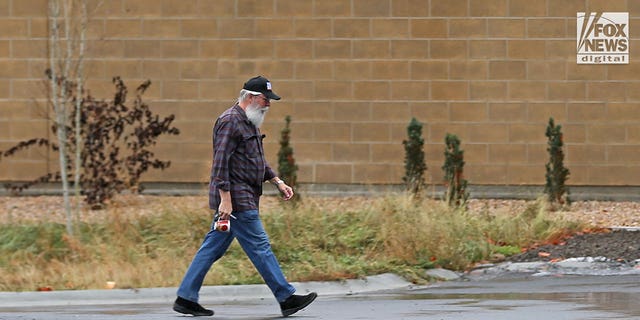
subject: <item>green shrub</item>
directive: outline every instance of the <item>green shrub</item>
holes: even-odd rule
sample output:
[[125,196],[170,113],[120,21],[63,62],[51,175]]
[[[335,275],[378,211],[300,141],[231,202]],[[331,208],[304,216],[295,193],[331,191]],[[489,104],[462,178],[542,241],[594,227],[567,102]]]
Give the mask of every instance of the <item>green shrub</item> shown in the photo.
[[291,131],[290,126],[291,118],[288,114],[285,118],[285,127],[281,130],[280,147],[278,154],[278,176],[282,179],[294,190],[294,194],[293,198],[288,200],[295,204],[300,200],[300,195],[296,192],[297,180],[297,173],[298,167],[295,162],[295,159],[293,155],[293,149],[290,144],[290,139]]
[[555,125],[553,118],[550,118],[546,131],[546,135],[548,139],[547,146],[547,150],[549,154],[549,161],[546,165],[546,181],[544,191],[550,204],[551,204],[553,209],[559,206],[561,207],[569,204],[570,202],[568,195],[569,191],[566,185],[570,171],[564,166],[563,137],[561,125]]
[[424,140],[422,137],[422,124],[416,118],[412,118],[407,128],[408,139],[403,141],[403,143],[405,150],[405,175],[403,178],[406,188],[411,194],[418,195],[424,188],[426,184],[424,178],[424,174],[427,169],[425,162],[425,156],[423,148],[424,144]]
[[445,140],[445,162],[442,168],[444,170],[445,184],[447,189],[445,192],[445,201],[450,206],[460,207],[465,206],[469,196],[467,189],[467,180],[463,179],[464,161],[464,151],[460,149],[460,141],[457,136],[447,133]]

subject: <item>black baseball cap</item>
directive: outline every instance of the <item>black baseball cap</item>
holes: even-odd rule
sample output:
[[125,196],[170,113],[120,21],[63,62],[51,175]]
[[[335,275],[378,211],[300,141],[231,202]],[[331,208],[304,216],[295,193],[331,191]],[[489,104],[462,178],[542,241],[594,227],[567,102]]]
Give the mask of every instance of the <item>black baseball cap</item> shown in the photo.
[[268,98],[274,100],[279,100],[282,98],[272,91],[271,82],[267,79],[261,76],[257,76],[250,79],[244,83],[243,89],[250,91],[254,94],[258,94],[262,93]]

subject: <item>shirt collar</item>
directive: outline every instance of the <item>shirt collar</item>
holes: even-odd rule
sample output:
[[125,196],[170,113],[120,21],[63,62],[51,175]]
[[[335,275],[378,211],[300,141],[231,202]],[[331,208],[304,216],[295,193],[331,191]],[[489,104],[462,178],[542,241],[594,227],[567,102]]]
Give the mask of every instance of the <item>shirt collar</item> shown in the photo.
[[233,107],[234,111],[239,114],[241,115],[241,116],[244,120],[248,120],[248,118],[245,111],[236,103]]

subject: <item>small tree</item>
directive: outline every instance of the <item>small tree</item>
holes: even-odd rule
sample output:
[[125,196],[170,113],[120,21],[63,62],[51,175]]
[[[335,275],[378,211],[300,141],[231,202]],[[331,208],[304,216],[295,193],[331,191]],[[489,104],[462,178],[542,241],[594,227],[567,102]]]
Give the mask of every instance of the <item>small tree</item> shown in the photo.
[[[120,77],[115,77],[113,81],[116,88],[116,92],[112,101],[97,100],[89,95],[82,97],[71,91],[72,100],[78,99],[82,100],[82,108],[75,109],[70,118],[75,118],[75,112],[80,111],[80,129],[81,139],[75,139],[76,130],[71,125],[63,126],[67,147],[71,150],[80,150],[80,157],[82,172],[79,178],[80,186],[86,202],[93,208],[100,208],[116,194],[124,190],[140,191],[139,182],[142,174],[152,168],[165,169],[171,162],[154,159],[154,153],[148,149],[155,144],[158,137],[163,134],[178,135],[180,130],[171,126],[175,115],[162,118],[152,113],[148,105],[142,100],[142,96],[152,82],[146,81],[137,88],[136,95],[132,105],[127,106],[127,89]],[[47,174],[33,181],[19,185],[5,185],[13,191],[19,192],[41,182],[47,182],[71,176],[71,167],[70,154],[65,154],[66,171]],[[60,153],[60,142],[54,142],[44,138],[35,138],[20,143],[0,154],[5,157],[34,145],[47,146]],[[51,127],[54,132],[60,131],[60,127],[57,123]],[[82,146],[76,146],[75,141],[81,141]]]
[[290,126],[291,118],[288,114],[285,118],[286,123],[284,128],[281,130],[280,147],[278,154],[278,174],[294,191],[294,197],[289,200],[295,203],[300,200],[300,195],[296,192],[297,180],[297,173],[298,167],[295,163],[292,147],[290,145],[290,135],[291,131]]
[[422,137],[422,124],[416,118],[412,118],[407,128],[408,139],[403,141],[403,143],[405,150],[405,175],[403,178],[403,182],[405,183],[406,189],[414,195],[419,195],[426,185],[424,177],[424,174],[427,169],[425,162],[424,145],[424,140]]
[[[73,106],[71,95],[73,88],[73,79],[76,78],[76,89],[81,92],[84,84],[83,65],[85,50],[85,38],[87,27],[87,13],[86,0],[48,0],[48,54],[48,62],[49,68],[47,72],[49,83],[49,99],[55,116],[54,121],[55,135],[60,143],[58,151],[59,155],[59,164],[65,214],[67,218],[67,232],[71,237],[73,233],[71,214],[69,183],[69,178],[74,167],[69,165],[71,159],[67,133],[65,128],[69,123],[70,110]],[[79,167],[75,166],[74,176],[77,184],[78,171]],[[75,106],[78,110],[81,106],[78,102]],[[79,149],[76,155],[76,160],[79,155]]]
[[464,151],[460,149],[460,141],[457,136],[447,133],[445,140],[445,162],[442,168],[445,173],[445,184],[447,188],[445,192],[445,199],[448,205],[458,207],[466,205],[469,195],[467,191],[467,180],[463,179],[464,159]]
[[546,165],[546,182],[544,191],[552,207],[568,205],[570,201],[568,197],[569,191],[565,184],[568,179],[570,172],[563,164],[564,157],[563,148],[563,136],[560,125],[555,125],[553,118],[550,118],[546,131],[546,135],[548,139],[547,148],[549,155],[549,161]]

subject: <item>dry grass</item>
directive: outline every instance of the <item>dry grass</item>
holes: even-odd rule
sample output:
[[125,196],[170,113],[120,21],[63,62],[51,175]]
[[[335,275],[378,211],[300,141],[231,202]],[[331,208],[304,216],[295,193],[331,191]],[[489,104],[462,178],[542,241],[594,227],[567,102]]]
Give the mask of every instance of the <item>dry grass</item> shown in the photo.
[[[563,219],[561,215],[549,215],[540,202],[524,202],[515,209],[471,205],[471,210],[453,210],[434,200],[415,200],[403,195],[392,195],[382,198],[308,198],[296,208],[280,205],[276,198],[263,197],[261,212],[275,252],[289,281],[330,280],[359,277],[384,272],[396,272],[416,281],[422,281],[422,269],[437,265],[460,270],[490,258],[502,246],[522,247],[581,229],[581,224]],[[120,288],[177,286],[210,224],[210,214],[205,197],[176,197],[122,196],[112,203],[108,211],[83,211],[80,220],[76,222],[76,238],[65,236],[64,220],[52,197],[36,198],[40,212],[27,212],[19,198],[4,198],[0,204],[7,208],[0,217],[0,290],[31,290],[45,286],[61,289],[104,288],[107,281],[115,281]],[[238,245],[234,243],[225,257],[215,264],[205,281],[206,285],[260,283],[261,279]]]

